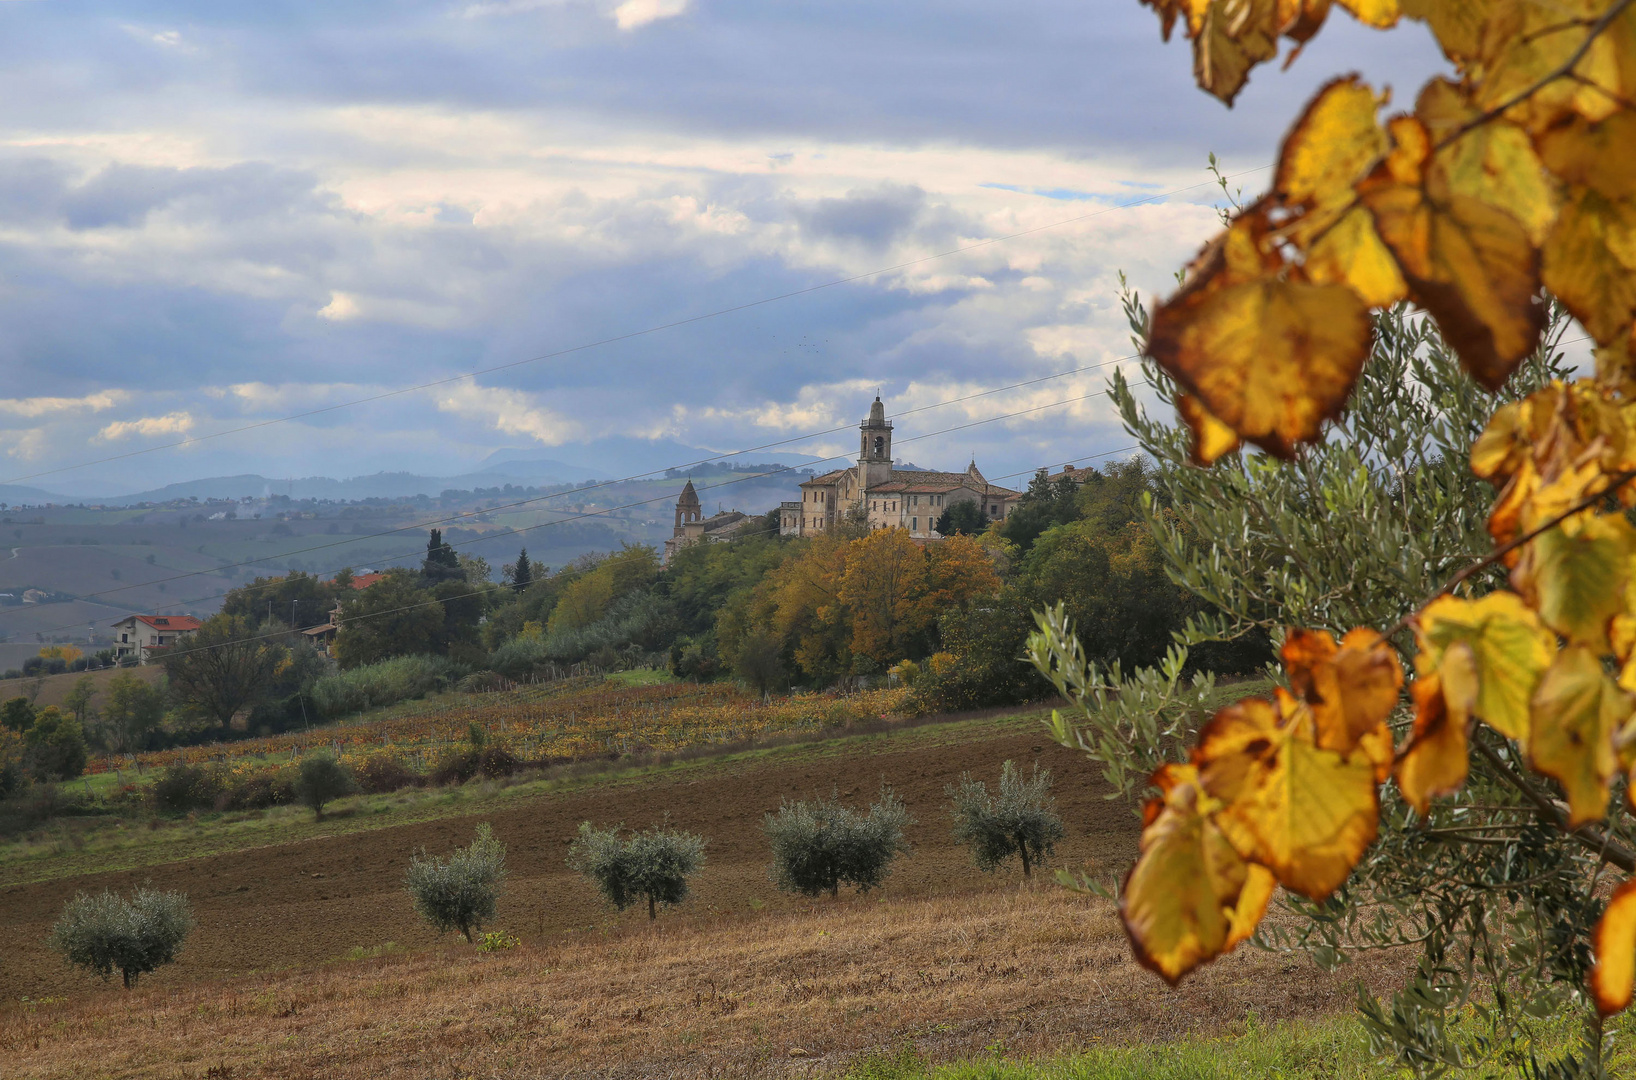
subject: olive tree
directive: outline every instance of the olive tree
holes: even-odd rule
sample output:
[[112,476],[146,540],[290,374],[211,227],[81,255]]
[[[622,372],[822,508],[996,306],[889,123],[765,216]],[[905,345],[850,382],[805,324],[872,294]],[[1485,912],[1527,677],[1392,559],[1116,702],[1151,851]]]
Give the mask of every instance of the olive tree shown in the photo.
[[[1112,389],[1127,428],[1155,462],[1171,509],[1148,517],[1173,580],[1212,605],[1212,614],[1192,620],[1162,666],[1128,673],[1088,661],[1060,607],[1040,614],[1029,655],[1072,706],[1051,718],[1053,736],[1086,752],[1120,796],[1140,797],[1160,766],[1186,760],[1186,745],[1210,717],[1211,679],[1190,674],[1188,646],[1261,630],[1281,645],[1288,625],[1342,633],[1352,626],[1400,627],[1388,640],[1407,667],[1416,644],[1399,617],[1493,547],[1485,528],[1494,490],[1472,474],[1466,456],[1497,400],[1479,393],[1429,321],[1401,307],[1376,316],[1374,356],[1364,368],[1346,412],[1329,426],[1327,438],[1286,463],[1256,453],[1224,459],[1208,471],[1191,466],[1188,430],[1150,416],[1134,386],[1115,375]],[[1529,774],[1515,747],[1480,725],[1473,729],[1469,779],[1464,788],[1416,815],[1394,783],[1381,787],[1379,835],[1341,887],[1322,904],[1281,892],[1289,918],[1262,925],[1253,941],[1264,948],[1305,953],[1327,968],[1377,950],[1411,948],[1421,955],[1405,986],[1386,1000],[1362,996],[1363,1019],[1377,1048],[1424,1074],[1482,1066],[1508,1054],[1525,1063],[1535,1061],[1534,1025],[1578,1011],[1597,1023],[1585,989],[1606,859],[1628,859],[1636,834],[1622,801],[1614,800],[1606,832],[1561,830],[1551,792]],[[1557,311],[1540,350],[1505,384],[1498,401],[1517,400],[1569,371],[1557,345],[1570,325]],[[1461,588],[1478,597],[1505,583],[1504,566],[1471,573]],[[1174,404],[1178,391],[1156,368],[1145,366],[1146,390],[1163,405]],[[1139,344],[1148,316],[1134,296],[1126,304]],[[1538,1075],[1581,1075],[1564,1059],[1535,1067]],[[1392,734],[1401,741],[1412,723],[1407,707],[1391,717]]]
[[79,893],[65,907],[47,942],[69,963],[86,969],[106,980],[116,971],[121,975],[125,989],[131,989],[141,975],[175,961],[195,923],[186,895],[139,888],[129,901],[108,890],[100,894]]
[[314,811],[316,820],[323,820],[323,806],[334,800],[357,792],[359,788],[353,773],[330,754],[321,752],[303,756],[293,786],[295,795],[301,803]]
[[1049,771],[1042,771],[1036,763],[1031,776],[1025,778],[1010,759],[1003,763],[997,795],[991,795],[984,783],[964,773],[958,786],[950,785],[945,789],[953,804],[955,842],[969,845],[977,868],[989,873],[1008,862],[1014,855],[1020,858],[1025,879],[1064,835],[1063,823],[1055,811]]
[[423,849],[413,857],[407,875],[407,887],[413,899],[416,911],[440,933],[457,930],[470,942],[485,922],[493,919],[506,874],[504,846],[494,838],[489,823],[478,824],[474,841],[467,848],[457,848],[447,859],[428,857]]
[[882,885],[896,857],[911,850],[903,831],[915,821],[889,787],[883,784],[878,800],[864,814],[841,804],[835,791],[829,799],[793,802],[783,801],[777,814],[766,814],[763,827],[773,849],[771,876],[780,889],[813,897],[827,893],[835,897],[843,883],[864,892]]
[[696,835],[655,826],[621,840],[618,826],[600,831],[585,821],[569,851],[568,865],[590,880],[619,912],[645,899],[650,920],[656,919],[658,905],[672,906],[681,903],[689,893],[689,879],[703,867],[706,839]]

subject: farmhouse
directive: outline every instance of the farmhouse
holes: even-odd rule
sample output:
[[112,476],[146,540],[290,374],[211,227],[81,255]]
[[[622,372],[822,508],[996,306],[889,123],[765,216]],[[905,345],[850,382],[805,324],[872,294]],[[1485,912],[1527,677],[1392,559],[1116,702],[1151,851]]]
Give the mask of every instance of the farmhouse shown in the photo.
[[114,644],[115,659],[133,657],[144,664],[180,639],[190,635],[198,629],[200,621],[192,616],[180,615],[133,615],[112,624],[117,638]]
[[935,524],[948,508],[960,502],[973,502],[990,521],[1010,515],[1023,493],[987,482],[973,460],[966,471],[957,473],[895,469],[891,452],[892,424],[885,419],[883,402],[877,396],[860,428],[860,450],[857,465],[818,476],[801,484],[801,500],[780,505],[780,535],[814,535],[834,527],[850,508],[861,505],[867,512],[870,529],[905,528],[916,538],[941,539]]

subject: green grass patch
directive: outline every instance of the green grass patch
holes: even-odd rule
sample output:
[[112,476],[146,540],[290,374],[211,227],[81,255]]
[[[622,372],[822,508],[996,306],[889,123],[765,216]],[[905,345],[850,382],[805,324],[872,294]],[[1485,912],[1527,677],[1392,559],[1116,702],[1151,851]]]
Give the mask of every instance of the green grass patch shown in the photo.
[[623,686],[641,686],[673,684],[679,680],[667,670],[659,669],[634,669],[626,671],[614,672],[605,676],[608,682]]

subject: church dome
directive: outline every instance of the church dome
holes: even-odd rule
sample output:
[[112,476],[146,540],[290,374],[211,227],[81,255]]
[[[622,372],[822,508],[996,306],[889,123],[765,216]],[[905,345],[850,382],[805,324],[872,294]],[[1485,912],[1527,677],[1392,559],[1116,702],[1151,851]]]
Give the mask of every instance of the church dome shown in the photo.
[[868,423],[873,426],[883,424],[885,420],[883,404],[878,394],[870,408]]

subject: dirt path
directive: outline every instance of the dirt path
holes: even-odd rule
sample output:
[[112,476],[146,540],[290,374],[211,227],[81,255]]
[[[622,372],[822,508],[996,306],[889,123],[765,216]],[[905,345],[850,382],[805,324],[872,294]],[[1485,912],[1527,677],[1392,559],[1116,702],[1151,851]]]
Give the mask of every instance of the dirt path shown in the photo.
[[71,970],[42,943],[64,902],[79,890],[127,890],[142,884],[188,892],[200,923],[180,963],[149,977],[158,986],[310,964],[338,958],[354,947],[393,942],[413,949],[436,941],[415,915],[401,882],[411,853],[421,846],[438,853],[468,842],[478,820],[489,820],[506,846],[512,875],[500,909],[500,924],[532,943],[549,944],[569,932],[605,924],[609,914],[587,885],[562,865],[569,841],[583,820],[640,827],[662,820],[709,837],[708,864],[679,920],[800,906],[771,887],[761,820],[783,797],[802,798],[837,787],[847,801],[868,802],[885,776],[920,822],[909,831],[917,852],[902,863],[887,884],[888,897],[964,894],[998,885],[971,869],[967,853],[950,842],[944,787],[968,770],[994,783],[1001,760],[1039,761],[1055,773],[1058,805],[1070,832],[1056,862],[1113,872],[1133,857],[1139,824],[1128,808],[1102,798],[1105,789],[1082,757],[1043,740],[1019,721],[1019,733],[952,746],[876,748],[868,754],[779,764],[777,759],[694,779],[662,777],[639,787],[592,788],[542,797],[488,814],[393,827],[121,872],[15,886],[0,890],[0,1000],[96,991],[98,982]]

